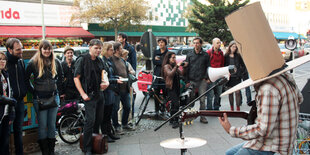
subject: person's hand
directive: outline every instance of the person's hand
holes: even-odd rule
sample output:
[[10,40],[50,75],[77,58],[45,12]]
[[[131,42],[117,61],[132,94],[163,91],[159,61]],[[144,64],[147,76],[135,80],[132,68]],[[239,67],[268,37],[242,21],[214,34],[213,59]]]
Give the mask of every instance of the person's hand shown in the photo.
[[187,89],[191,84],[192,83],[188,83],[184,86],[186,86]]
[[83,100],[85,101],[89,101],[90,99],[86,93],[82,95],[81,95]]
[[122,81],[120,76],[117,80],[118,85],[119,84],[123,84],[123,81]]
[[177,64],[178,67],[181,66],[182,62],[180,62],[178,63]]
[[204,79],[208,84],[212,82],[208,79]]
[[100,88],[101,90],[105,90],[109,85],[109,82],[107,81],[102,81],[101,85],[100,83]]
[[183,67],[187,67],[189,63],[184,61],[183,60],[184,64]]
[[14,121],[9,121],[9,125],[11,125],[13,122]]
[[226,132],[229,133],[229,131],[231,127],[231,125],[229,121],[226,112],[225,114],[224,112],[223,117],[218,117],[219,121]]
[[61,94],[63,95],[60,95],[60,99],[63,100],[65,99],[65,94]]
[[155,56],[155,60],[160,60],[160,56]]

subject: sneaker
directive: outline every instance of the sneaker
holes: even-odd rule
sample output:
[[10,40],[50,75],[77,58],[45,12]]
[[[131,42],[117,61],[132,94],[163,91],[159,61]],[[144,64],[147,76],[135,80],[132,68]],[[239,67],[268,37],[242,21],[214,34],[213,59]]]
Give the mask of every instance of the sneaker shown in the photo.
[[134,131],[135,129],[132,127],[128,125],[123,125],[123,127],[122,128],[126,130]]
[[207,119],[205,118],[207,117],[200,117],[200,122],[206,124],[208,123]]
[[110,134],[108,134],[108,137],[112,138],[110,139],[116,140],[120,139],[120,137],[116,135]]
[[119,126],[120,127],[116,127],[115,132],[115,133],[120,135],[124,135],[124,133],[121,127]]
[[109,136],[106,138],[108,139],[108,143],[114,143],[116,141]]

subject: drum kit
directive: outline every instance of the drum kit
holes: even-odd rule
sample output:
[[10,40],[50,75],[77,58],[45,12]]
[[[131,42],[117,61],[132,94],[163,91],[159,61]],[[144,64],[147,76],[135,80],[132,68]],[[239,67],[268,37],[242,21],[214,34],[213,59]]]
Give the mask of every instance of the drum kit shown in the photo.
[[199,138],[173,138],[171,139],[165,140],[160,143],[161,146],[165,148],[174,149],[180,149],[181,151],[181,155],[184,155],[188,148],[194,148],[202,146],[206,144],[207,142],[206,140]]

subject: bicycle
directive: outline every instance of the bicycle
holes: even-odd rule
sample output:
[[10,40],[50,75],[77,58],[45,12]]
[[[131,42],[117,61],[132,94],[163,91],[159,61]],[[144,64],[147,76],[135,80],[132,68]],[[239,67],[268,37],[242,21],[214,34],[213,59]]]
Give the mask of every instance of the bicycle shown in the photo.
[[[156,94],[154,88],[154,83],[150,84],[152,85],[148,85],[148,88],[146,93],[139,107],[137,117],[138,118],[136,124],[137,126],[141,120],[144,113],[148,105],[150,100],[152,97],[159,102],[159,109],[161,113],[161,115],[158,115],[164,119],[168,119],[170,116],[171,101],[163,94],[165,93]],[[190,86],[187,90],[180,95],[180,99],[184,101],[184,100],[188,100],[190,93],[192,90]],[[162,79],[164,78],[160,77],[153,75],[153,81],[155,81],[157,79]],[[145,72],[147,74],[151,74],[146,72]],[[157,84],[155,85],[159,85],[161,84]],[[182,105],[181,102],[180,104]]]
[[299,121],[297,131],[297,137],[295,142],[294,153],[295,154],[299,155],[300,154],[310,154],[310,114],[300,113],[299,114]]
[[58,125],[58,130],[59,136],[64,142],[69,144],[73,144],[78,142],[83,131],[83,128],[85,120],[85,108],[83,103],[77,103],[77,109],[76,113],[66,114],[61,117],[58,121],[59,127]]

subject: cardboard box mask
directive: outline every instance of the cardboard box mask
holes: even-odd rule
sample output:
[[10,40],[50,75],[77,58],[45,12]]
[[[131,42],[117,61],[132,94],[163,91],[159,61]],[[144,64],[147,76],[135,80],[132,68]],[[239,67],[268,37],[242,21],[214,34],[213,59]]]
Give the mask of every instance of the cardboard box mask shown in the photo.
[[271,72],[282,67],[285,62],[271,29],[267,20],[260,4],[260,2],[256,2],[239,9],[229,15],[225,19],[227,24],[237,44],[239,50],[247,68],[251,78],[254,81],[268,76]]

